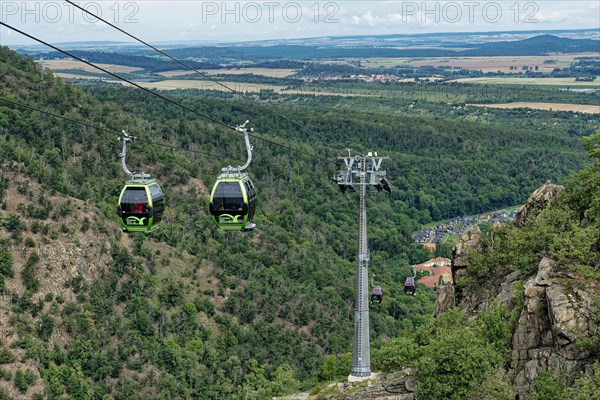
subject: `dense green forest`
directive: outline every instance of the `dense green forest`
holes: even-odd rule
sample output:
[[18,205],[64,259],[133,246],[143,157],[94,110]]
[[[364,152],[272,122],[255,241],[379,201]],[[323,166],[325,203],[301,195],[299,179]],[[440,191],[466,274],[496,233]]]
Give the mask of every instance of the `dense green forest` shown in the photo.
[[[70,53],[89,62],[96,63],[115,64],[124,65],[141,68],[149,72],[159,72],[180,69],[180,64],[171,60],[166,60],[143,56],[129,55],[91,51],[74,50]],[[218,64],[192,61],[187,61],[186,64],[193,68],[202,69],[216,69],[220,68]],[[44,59],[57,59],[70,58],[59,52],[54,52],[44,53],[40,57]]]
[[[564,121],[545,130],[532,128],[526,116],[496,111],[483,122],[449,115],[452,106],[420,113],[375,111],[348,101],[339,110],[330,98],[309,98],[283,105],[269,99],[174,97],[178,102],[232,126],[249,119],[257,134],[303,153],[254,139],[255,151],[250,173],[258,189],[257,232],[245,235],[215,231],[208,216],[208,191],[222,166],[239,164],[245,153],[242,137],[134,88],[79,89],[40,69],[29,59],[0,47],[0,96],[113,131],[112,135],[0,101],[0,155],[4,171],[25,177],[43,188],[36,192],[23,182],[15,189],[29,200],[14,212],[6,211],[7,193],[16,183],[2,178],[2,233],[0,245],[0,290],[10,293],[10,314],[19,340],[0,344],[0,363],[12,362],[16,348],[38,364],[45,391],[36,398],[152,398],[259,399],[279,395],[348,373],[347,362],[351,344],[357,226],[357,197],[341,194],[330,178],[342,167],[334,161],[349,147],[358,152],[375,151],[390,157],[383,165],[393,186],[393,194],[368,196],[370,265],[386,295],[383,305],[370,310],[375,366],[384,370],[393,364],[384,346],[401,343],[413,333],[430,331],[434,293],[421,287],[417,297],[403,297],[401,287],[412,263],[423,262],[429,255],[411,240],[411,234],[424,223],[456,215],[469,214],[521,203],[546,179],[562,182],[583,163],[586,155],[577,141],[590,126],[578,119],[572,123],[580,129],[570,133],[567,129],[574,114],[546,115]],[[168,208],[161,228],[150,236],[132,235],[132,247],[124,247],[116,226],[115,203],[124,178],[120,168],[118,134],[123,129],[143,139],[196,151],[172,150],[142,141],[134,142],[127,153],[130,168],[142,168],[157,178],[165,193]],[[99,275],[96,279],[71,279],[68,286],[78,301],[69,301],[52,293],[38,293],[43,261],[38,254],[38,240],[57,242],[74,235],[73,229],[109,241],[111,265],[95,265]],[[58,232],[47,227],[73,213],[66,201],[56,204],[47,200],[50,195],[70,196],[98,207],[102,217],[75,228],[63,224]],[[34,378],[28,369],[15,374],[13,383],[24,394]],[[490,347],[491,362],[477,377],[482,379],[501,362]],[[11,252],[24,248],[25,264],[13,266]],[[5,282],[21,280],[25,290],[10,292]],[[66,333],[65,340],[49,340],[59,324]],[[435,332],[421,338],[424,346]],[[464,343],[477,345],[483,338]]]

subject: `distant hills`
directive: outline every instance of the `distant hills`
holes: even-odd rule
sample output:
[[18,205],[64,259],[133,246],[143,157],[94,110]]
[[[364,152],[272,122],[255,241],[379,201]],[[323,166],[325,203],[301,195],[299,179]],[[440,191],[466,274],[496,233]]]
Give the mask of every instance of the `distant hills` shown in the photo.
[[584,39],[573,39],[560,37],[548,34],[545,34],[517,41],[506,41],[481,44],[478,48],[461,52],[465,55],[480,56],[487,56],[508,55],[512,56],[525,55],[543,55],[551,53],[565,53],[600,52],[600,40]]
[[[344,45],[336,45],[336,39],[330,39],[326,43],[302,45],[298,44],[250,45],[210,46],[173,48],[168,51],[172,56],[181,59],[192,59],[205,61],[194,66],[198,68],[216,68],[215,64],[240,60],[252,60],[256,62],[279,59],[312,60],[343,58],[418,57],[500,56],[536,56],[554,53],[577,53],[600,52],[600,40],[592,39],[575,39],[546,34],[518,40],[509,40],[469,44],[467,49],[457,48],[452,45],[441,47],[433,47],[433,41],[427,47],[424,41],[421,46],[404,48],[394,41],[386,46],[377,44],[368,44],[364,41],[357,41],[354,46],[347,42],[348,38],[344,38]],[[150,62],[150,50],[143,49],[123,51],[122,42],[114,51],[120,54],[127,52],[127,56],[105,51],[90,51],[88,46],[86,51],[78,51],[77,55],[94,62],[107,62],[148,68],[148,63],[152,64],[151,69],[155,71],[174,69],[172,63],[152,57]],[[37,58],[66,58],[60,53],[54,52],[48,53],[30,52]]]

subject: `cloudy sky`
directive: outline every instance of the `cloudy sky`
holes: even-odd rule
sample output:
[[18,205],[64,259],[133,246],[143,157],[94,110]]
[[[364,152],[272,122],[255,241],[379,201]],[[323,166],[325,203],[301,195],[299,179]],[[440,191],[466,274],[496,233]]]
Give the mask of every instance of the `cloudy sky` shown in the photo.
[[[467,0],[463,1],[323,1],[319,0],[301,1],[199,1],[195,0],[179,1],[118,1],[112,0],[80,1],[79,5],[145,40],[154,42],[187,40],[194,41],[223,42],[336,35],[404,34],[415,33],[600,28],[600,4],[599,0],[533,1],[504,0],[488,1]],[[0,20],[52,43],[72,41],[94,41],[103,40],[128,41],[127,37],[61,0],[53,1],[12,1],[0,0]],[[21,35],[3,27],[0,31],[0,44],[9,45],[33,43]]]

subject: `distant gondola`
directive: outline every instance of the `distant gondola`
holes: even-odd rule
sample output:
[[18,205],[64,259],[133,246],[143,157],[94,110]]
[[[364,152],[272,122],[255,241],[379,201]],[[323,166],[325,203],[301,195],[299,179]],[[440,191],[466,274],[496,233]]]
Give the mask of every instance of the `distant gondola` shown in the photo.
[[381,288],[379,287],[374,287],[371,294],[371,303],[374,304],[381,304],[383,296],[383,293]]
[[405,279],[404,287],[404,291],[405,295],[410,295],[414,296],[416,293],[416,287],[415,282],[413,277],[409,277]]

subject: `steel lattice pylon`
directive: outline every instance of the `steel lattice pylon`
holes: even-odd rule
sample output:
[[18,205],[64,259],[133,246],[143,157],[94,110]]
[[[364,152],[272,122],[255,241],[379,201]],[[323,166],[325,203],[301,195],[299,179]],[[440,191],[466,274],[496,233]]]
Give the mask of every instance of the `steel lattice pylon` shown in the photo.
[[[370,360],[369,313],[369,290],[368,271],[369,255],[367,237],[367,222],[365,198],[367,191],[367,186],[373,186],[377,191],[392,192],[386,177],[386,172],[379,170],[382,160],[388,157],[378,157],[376,153],[369,153],[365,156],[351,156],[349,151],[348,157],[339,157],[346,163],[346,170],[342,172],[335,179],[343,193],[357,191],[355,186],[359,186],[359,236],[358,257],[356,277],[356,288],[353,355],[352,360],[352,367],[349,379],[358,379],[371,377]],[[354,177],[358,177],[358,182],[354,182]]]

